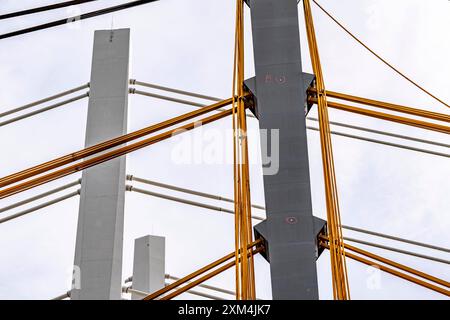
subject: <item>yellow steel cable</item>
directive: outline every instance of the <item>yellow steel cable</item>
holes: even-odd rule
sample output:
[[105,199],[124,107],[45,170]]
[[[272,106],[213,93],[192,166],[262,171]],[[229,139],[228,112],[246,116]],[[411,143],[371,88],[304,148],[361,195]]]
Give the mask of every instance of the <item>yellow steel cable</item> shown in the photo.
[[348,281],[345,258],[345,251],[342,245],[342,235],[337,188],[332,148],[331,137],[327,106],[327,101],[325,91],[325,87],[315,35],[314,25],[309,0],[304,0],[305,21],[307,34],[312,66],[316,77],[317,93],[321,145],[327,210],[328,229],[330,240],[330,250],[333,290],[333,294],[335,299],[343,300],[350,299],[350,295]]
[[[326,93],[327,97],[331,97],[334,98],[367,105],[370,106],[385,109],[392,111],[399,112],[431,119],[446,122],[450,122],[450,115],[409,107],[371,99],[360,97],[342,93],[327,90]],[[314,88],[309,88],[308,92],[314,94],[318,91]]]
[[234,254],[235,253],[231,253],[227,255],[188,275],[155,292],[142,299],[145,300],[152,300],[164,294],[193,279],[208,271],[233,258]]
[[[238,148],[238,124],[236,112],[233,112],[232,116],[233,118],[233,134],[234,156],[234,191],[235,197],[234,201],[235,211],[235,241],[236,245],[235,249],[236,281],[236,299],[238,300],[243,299],[243,290],[242,286],[245,286],[242,272],[242,266],[240,257],[241,247],[241,209],[240,204],[241,204],[240,179],[239,161],[240,157],[240,151]],[[238,76],[237,72],[238,58],[239,20],[239,4],[237,1],[236,8],[235,33],[234,67],[233,65],[233,92],[236,93],[238,85],[237,80]],[[237,110],[236,99],[233,99],[233,110]],[[239,101],[239,96],[237,100]]]
[[[391,266],[414,275],[422,278],[429,281],[445,287],[450,288],[450,284],[449,282],[418,270],[404,265],[388,259],[359,248],[346,243],[343,243],[345,248],[356,253],[377,261]],[[329,238],[325,236],[320,236],[321,240],[329,241]]]
[[[334,255],[335,251],[333,248],[330,253],[332,257],[331,261],[332,269],[333,279],[337,279],[338,275],[336,268],[335,260]],[[311,60],[314,70],[316,70],[317,66],[315,58],[314,48],[314,44],[309,45]],[[325,145],[323,131],[321,133],[321,143],[322,153],[325,154],[326,152],[324,148]],[[334,224],[332,220],[332,215],[331,217],[328,211],[328,218],[330,231],[334,228]],[[308,39],[311,39],[311,32],[310,25],[311,24],[307,23],[307,31]],[[338,289],[333,280],[333,291],[335,298],[338,294],[337,291]],[[305,5],[305,19],[309,22],[309,15]],[[326,195],[329,195],[329,185],[325,182]],[[326,174],[328,168],[324,161],[324,176],[328,176]],[[326,196],[327,207],[330,207],[330,202],[328,196]],[[321,111],[323,109],[319,109],[319,115],[323,120],[323,115]],[[318,75],[318,83],[320,80],[320,75]],[[332,246],[335,243],[333,242]]]
[[373,55],[398,74],[412,84],[432,98],[449,108],[450,108],[450,105],[445,102],[441,99],[440,99],[430,92],[399,70],[369,47],[363,42],[358,38],[341,23],[319,4],[316,0],[312,0],[324,13],[342,29],[356,41],[361,45]]
[[[244,82],[244,40],[243,17],[243,8],[244,4],[242,0],[236,0],[235,44],[233,78],[233,92],[237,98],[233,99],[233,115],[234,173],[235,215],[235,249],[236,255],[235,259],[236,269],[236,299],[256,299],[254,276],[254,265],[252,252],[246,249],[248,244],[252,238],[251,209],[249,182],[247,129],[245,107],[243,99],[244,95],[243,80]],[[243,255],[246,250],[249,255]],[[238,251],[240,255],[243,259],[239,259]]]
[[34,176],[62,166],[81,159],[89,157],[98,153],[134,140],[181,123],[188,120],[191,120],[197,117],[219,109],[232,103],[232,98],[231,98],[215,103],[207,107],[180,115],[175,117],[130,133],[97,144],[52,160],[15,173],[4,177],[0,178],[0,188],[30,178]]
[[236,187],[238,196],[236,202],[237,209],[239,213],[237,220],[238,227],[236,231],[238,239],[238,252],[240,252],[238,263],[239,269],[235,272],[239,272],[241,281],[240,288],[240,299],[247,300],[248,298],[248,287],[249,287],[247,274],[248,262],[244,252],[246,247],[246,240],[243,235],[245,228],[243,221],[245,214],[243,204],[245,200],[245,196],[243,192],[243,174],[241,165],[242,161],[241,133],[240,110],[240,91],[241,81],[240,83],[242,62],[241,59],[241,35],[240,31],[241,25],[241,2],[237,0],[236,5],[236,32],[234,76],[235,80],[234,87],[235,92],[238,98],[236,102],[235,125],[236,125],[234,137],[235,141],[236,155],[237,155],[235,164],[237,173]]
[[[381,112],[371,110],[352,106],[346,105],[340,103],[334,102],[328,102],[328,107],[337,109],[362,115],[369,116],[383,120],[395,122],[420,128],[434,131],[446,134],[450,134],[450,126],[447,126],[434,123],[414,119]],[[312,103],[317,103],[320,101],[316,98],[309,98],[308,101]]]
[[[383,271],[406,280],[424,287],[447,296],[450,296],[450,291],[430,283],[409,275],[401,272],[392,268],[390,268],[382,264],[380,264],[372,260],[369,260],[357,255],[347,252],[346,256],[352,259],[363,263],[367,265],[376,267]],[[321,246],[329,250],[331,249],[328,244],[324,243],[320,243]]]
[[[169,130],[159,134],[113,150],[87,159],[64,168],[42,175],[30,180],[0,190],[0,199],[2,199],[18,193],[72,174],[127,154],[175,136],[190,130],[194,130],[199,125],[205,125],[223,118],[232,114],[232,110],[227,110],[220,113],[187,124],[174,129]],[[129,135],[123,135],[115,139],[121,139]],[[100,151],[95,152],[99,153]]]
[[[239,90],[238,94],[240,98],[239,105],[239,109],[240,126],[242,130],[242,135],[240,140],[242,145],[242,161],[241,165],[243,174],[242,187],[245,198],[242,204],[244,208],[245,215],[243,218],[244,229],[243,235],[245,239],[245,246],[252,241],[252,236],[251,204],[250,190],[249,171],[248,164],[249,166],[248,145],[246,114],[244,102],[242,98],[244,97],[244,29],[243,18],[244,2],[240,0],[240,36],[239,34],[240,48],[239,52],[240,58],[240,63]],[[252,250],[247,249],[249,258],[249,264],[247,269],[249,286],[248,291],[248,295],[250,299],[255,300],[256,296],[254,280],[254,266]]]
[[[235,263],[232,261],[228,263],[215,270],[214,270],[198,279],[192,282],[187,284],[181,288],[161,298],[160,300],[169,300],[185,292],[194,287],[199,285],[217,275],[231,268]],[[253,250],[249,249],[247,253],[247,258],[261,252],[264,248],[260,247]],[[241,256],[241,259],[246,257],[245,256]]]
[[[145,297],[143,300],[152,300],[163,295],[168,292],[175,289],[181,285],[186,283],[198,277],[208,271],[215,268],[224,263],[230,260],[234,257],[235,253],[233,252],[209,264],[186,276],[182,278],[177,280],[169,285]],[[249,244],[248,248],[250,251],[253,247],[257,246],[258,252],[264,249],[260,245],[262,241],[261,240],[257,240]]]
[[445,287],[450,288],[450,283],[442,279],[429,275],[425,273],[412,268],[382,257],[348,244],[344,244],[345,247],[352,251],[370,258],[386,264],[425,279],[431,282],[435,282],[435,283]]
[[[233,97],[232,104],[232,108],[233,112],[232,115],[233,137],[233,164],[234,200],[235,224],[235,262],[236,300],[241,300],[241,291],[240,284],[241,286],[240,266],[239,262],[240,262],[239,254],[240,250],[239,224],[240,218],[239,220],[240,211],[238,205],[240,202],[239,198],[238,185],[237,149],[236,144],[236,117],[235,106],[236,100],[234,95]],[[237,76],[235,71],[237,63],[237,50],[235,47],[234,54],[232,93],[236,92],[236,78]],[[235,26],[235,39],[237,39],[237,34],[238,30],[237,23],[238,21],[236,17]]]

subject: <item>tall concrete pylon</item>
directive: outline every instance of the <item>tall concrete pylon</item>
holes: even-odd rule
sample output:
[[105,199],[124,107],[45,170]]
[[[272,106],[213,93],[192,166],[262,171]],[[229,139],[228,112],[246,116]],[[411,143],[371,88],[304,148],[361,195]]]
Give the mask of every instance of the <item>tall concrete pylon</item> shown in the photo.
[[[77,300],[88,300],[92,299],[113,300],[121,299],[123,237],[126,163],[123,156],[83,171],[75,254],[74,265],[74,278],[71,298]],[[90,91],[85,145],[88,147],[100,142],[125,134],[127,129],[130,29],[119,29],[117,30],[103,30],[95,32],[90,85]]]
[[318,290],[316,262],[319,253],[317,243],[317,233],[323,231],[325,222],[314,217],[312,209],[305,112],[306,91],[305,84],[310,76],[302,72],[297,0],[246,0],[251,12],[255,68],[255,78],[247,80],[246,84],[255,97],[255,112],[259,120],[260,131],[264,130],[270,138],[272,130],[278,130],[279,141],[274,141],[261,139],[262,148],[268,142],[268,150],[274,150],[274,144],[278,143],[279,156],[278,163],[272,163],[276,170],[264,170],[264,186],[267,220],[255,227],[256,235],[265,238],[267,251],[266,257],[270,262],[272,293],[273,299],[319,299]]

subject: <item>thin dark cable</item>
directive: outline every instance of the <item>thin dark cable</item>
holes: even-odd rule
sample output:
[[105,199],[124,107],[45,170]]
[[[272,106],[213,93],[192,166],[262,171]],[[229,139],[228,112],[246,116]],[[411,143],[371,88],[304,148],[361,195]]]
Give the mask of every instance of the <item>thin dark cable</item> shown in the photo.
[[54,27],[77,21],[83,20],[94,17],[130,8],[149,3],[159,1],[157,0],[139,0],[111,7],[106,8],[72,17],[69,17],[65,19],[62,19],[39,25],[32,27],[23,29],[0,35],[0,40],[26,34],[29,33]]
[[450,109],[450,105],[445,102],[437,97],[420,85],[400,71],[394,66],[374,51],[358,38],[342,24],[320,5],[316,0],[312,0],[323,13],[324,13],[344,31],[357,42],[386,65],[402,77],[419,89],[440,103],[444,105]]
[[31,14],[48,11],[56,9],[68,7],[73,5],[77,5],[89,2],[98,1],[96,0],[74,0],[70,1],[67,1],[55,4],[40,7],[19,11],[6,14],[0,15],[0,20],[8,19],[11,18],[18,17]]

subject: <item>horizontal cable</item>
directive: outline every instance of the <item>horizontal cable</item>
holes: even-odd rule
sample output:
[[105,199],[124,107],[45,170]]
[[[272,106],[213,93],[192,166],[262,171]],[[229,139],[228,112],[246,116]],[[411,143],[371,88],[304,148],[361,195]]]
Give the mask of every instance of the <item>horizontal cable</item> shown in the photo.
[[[450,261],[416,253],[395,248],[356,239],[344,237],[346,240],[384,249],[438,262],[450,264]],[[213,210],[234,214],[234,212],[230,210],[187,200],[173,197],[158,193],[156,193],[145,190],[138,189],[133,191],[170,200]],[[377,236],[428,248],[442,251],[450,253],[449,249],[439,247],[387,235],[348,226],[343,226],[344,229]],[[76,185],[80,183],[81,179],[77,181],[25,200],[4,208],[0,209],[0,213],[6,211],[60,191]],[[59,201],[51,201],[40,206],[32,208],[18,214],[18,217],[51,205],[66,199],[65,197]],[[165,188],[165,184],[155,182],[151,184]],[[208,194],[207,198],[218,199],[221,197],[218,196]],[[215,288],[221,292],[235,295],[234,292],[227,292],[223,289]],[[257,216],[252,216],[253,219],[264,220],[264,218]],[[168,185],[173,189],[171,190],[178,190],[178,187]],[[137,178],[132,180],[139,182],[144,179]],[[202,196],[201,192],[193,191],[197,195]],[[80,193],[78,191],[69,197],[71,197]],[[178,278],[170,276],[169,278],[172,279],[177,280]],[[132,280],[132,276],[125,281],[127,282]],[[8,220],[14,219],[16,217],[11,216]],[[130,180],[131,175],[127,175],[127,179]],[[264,209],[261,205],[256,207]],[[7,222],[0,220],[0,223]],[[126,189],[129,191],[129,187]],[[184,189],[188,191],[192,190]]]
[[225,271],[235,265],[235,261],[232,261],[221,267],[203,276],[197,280],[190,282],[189,282],[184,286],[162,297],[160,300],[169,300],[183,293],[188,292],[189,292],[190,288],[200,285],[202,282],[206,281],[219,274]]
[[153,293],[145,297],[144,300],[152,300],[174,289],[180,285],[187,282],[191,280],[212,269],[213,269],[231,259],[235,256],[235,253],[233,252],[221,258],[194,272],[188,275]]
[[[126,143],[178,124],[188,120],[190,120],[224,106],[228,105],[232,102],[231,98],[198,110],[192,111],[165,121],[158,123],[119,137],[111,139],[89,147],[67,155],[58,158],[4,177],[0,179],[0,187],[4,187],[23,180],[45,172],[93,155],[100,152],[122,145]],[[220,114],[214,116],[216,117],[221,118]]]
[[48,111],[67,104],[80,100],[89,96],[89,92],[77,96],[57,103],[31,112],[11,119],[1,122],[0,123],[0,127],[4,126],[23,119]]
[[[188,290],[187,293],[195,295],[213,300],[226,300],[220,297],[204,293],[199,291],[193,290]],[[142,297],[145,297],[149,295],[150,293],[134,289],[131,287],[124,287],[123,290],[124,293],[133,293]],[[165,284],[166,286],[170,284],[171,283],[166,282]]]
[[346,225],[342,225],[342,228],[352,231],[365,234],[371,235],[388,239],[406,243],[409,244],[435,250],[442,251],[448,253],[450,253],[450,249],[433,245],[423,243],[398,237],[376,232],[371,231]]
[[207,105],[205,104],[199,103],[181,99],[165,96],[137,90],[134,88],[130,88],[129,91],[132,94],[136,94],[146,96],[163,100],[165,100],[182,104],[191,105],[197,107],[204,107]]
[[81,191],[79,190],[76,191],[68,194],[57,198],[55,199],[36,206],[3,218],[0,219],[0,224],[2,224],[8,221],[18,218],[22,216],[33,212],[49,206],[60,202],[73,197],[79,195]]
[[[352,231],[375,236],[397,241],[406,243],[426,248],[445,252],[450,254],[450,249],[445,248],[432,245],[415,241],[389,235],[381,233],[358,228],[345,225],[342,225],[342,228]],[[206,194],[206,197],[203,192],[194,191],[194,190],[177,187],[178,186],[168,185],[163,183],[140,178],[135,177],[132,175],[128,175],[127,178],[129,180],[134,180],[138,182],[149,181],[153,185],[161,187],[166,189],[166,185],[171,187],[167,189],[176,190],[184,190],[188,193],[194,194],[198,196],[213,199],[224,199],[221,196],[212,194]],[[257,216],[252,216],[253,219],[260,220],[262,221],[266,218]],[[262,210],[266,210],[265,206],[257,205],[252,205]],[[199,206],[203,207],[204,203],[195,203],[195,205],[199,204]],[[168,198],[164,194],[164,199],[173,200]],[[178,198],[184,201],[185,199]],[[224,210],[219,210],[225,212]]]
[[[220,297],[209,294],[194,290],[191,289],[186,291],[186,293],[192,294],[198,296],[213,300],[227,300],[224,298]],[[166,282],[166,285],[168,285],[171,283]]]
[[[375,107],[397,112],[405,113],[411,115],[422,117],[445,122],[450,122],[450,115],[435,112],[416,108],[409,107],[405,106],[371,99],[355,96],[347,94],[330,91],[326,91],[325,93],[327,97],[329,97],[343,100]],[[309,88],[308,91],[317,94],[317,88]]]
[[[334,125],[378,134],[413,141],[437,146],[450,148],[450,145],[433,141],[406,136],[377,130],[364,128],[362,127],[335,122],[329,122]],[[450,157],[450,154],[441,153],[413,147],[404,146],[404,145],[381,141],[373,139],[361,137],[343,133],[331,131],[332,134],[343,136],[369,142],[383,144],[388,146],[401,148],[407,150],[416,151],[438,156]],[[143,95],[155,98],[198,107],[204,107],[204,105],[196,102],[169,97],[146,92],[138,91],[135,89],[131,88],[130,93],[142,94]],[[144,84],[149,87],[183,94],[188,94],[192,96],[202,96],[195,93],[183,91],[151,84]],[[131,84],[141,84],[143,83],[135,80],[130,80]],[[317,118],[306,118],[310,120],[318,122]],[[308,127],[308,129],[317,131],[317,129],[313,127]],[[254,114],[248,114],[249,117],[255,118]],[[219,109],[216,111],[222,111],[225,109]]]
[[[173,102],[192,106],[199,108],[202,108],[207,106],[204,104],[189,100],[181,99],[176,98],[168,96],[141,91],[134,88],[130,88],[129,91],[130,94],[136,94],[150,97],[154,98]],[[247,116],[251,118],[256,118],[253,114],[249,113],[246,113]],[[221,108],[216,110],[217,112],[221,111],[225,111],[225,109]],[[180,91],[176,89],[175,89],[171,89],[171,91]],[[217,101],[215,98],[213,101]],[[171,88],[166,88],[169,89]]]
[[358,38],[354,34],[335,18],[326,10],[315,0],[312,0],[318,7],[323,12],[334,22],[344,31],[357,42],[391,69],[423,92],[437,101],[449,108],[450,108],[450,105],[443,101],[420,85],[409,77],[407,76],[378,54]]
[[[216,291],[220,293],[228,294],[234,296],[235,296],[235,292],[230,290],[228,290],[221,288],[209,285],[203,284],[198,285],[198,287],[199,287],[210,290]],[[168,279],[176,281],[180,280],[180,278],[167,274],[165,274],[165,278]],[[125,283],[128,283],[133,281],[133,277],[131,276],[127,278],[126,277]]]
[[[181,203],[203,208],[227,213],[233,214],[235,213],[231,210],[219,207],[209,205],[202,203],[171,196],[164,194],[127,186],[126,190],[137,192],[143,194],[160,198]],[[364,244],[371,246],[380,248],[401,253],[433,261],[450,264],[450,261],[416,253],[404,250],[394,248],[377,244],[355,239],[343,237],[347,240]],[[152,185],[159,186],[164,188],[165,184],[157,183],[151,183]],[[218,196],[208,194],[207,198],[218,199]],[[256,216],[252,216],[252,219],[264,220],[264,218]],[[202,197],[202,193],[198,193],[194,191],[196,193],[191,193]],[[170,186],[172,190],[177,190],[178,187]],[[146,180],[143,179],[138,178],[133,181]],[[129,181],[132,176],[128,175],[127,178]],[[352,227],[343,226],[343,228],[350,228]],[[422,244],[423,247],[428,245]],[[264,207],[258,206],[262,209]]]
[[404,250],[374,243],[361,240],[347,237],[344,237],[344,240],[361,244],[386,250],[403,254],[417,257],[428,260],[442,263],[446,264],[450,264],[450,260],[441,259],[433,257],[427,255],[423,255],[418,253]]
[[7,206],[2,208],[0,208],[0,213],[10,210],[15,208],[29,203],[59,192],[67,189],[80,184],[82,179],[78,179],[78,180],[62,186],[56,188],[51,190],[23,200]]
[[[227,255],[220,258],[188,275],[172,283],[164,288],[160,289],[144,298],[143,300],[152,300],[172,290],[177,288],[177,287],[190,281],[209,271],[234,258],[236,253],[232,252]],[[246,249],[250,249],[256,246],[261,244],[261,240],[257,240],[250,244]],[[199,284],[207,280],[206,278],[205,280],[196,284]],[[233,263],[234,266],[234,260]]]
[[[330,121],[330,124],[341,127],[346,128],[377,134],[395,138],[412,141],[435,146],[441,147],[450,148],[450,144],[447,144],[429,140],[397,134],[395,133],[378,130],[363,127],[359,126],[346,124],[338,122]],[[317,118],[310,117],[306,119],[317,122],[319,122]]]
[[47,11],[63,8],[75,5],[77,5],[89,2],[98,1],[96,0],[74,0],[70,1],[67,1],[55,4],[48,5],[40,7],[33,8],[20,11],[18,11],[6,14],[0,15],[0,20],[1,20],[18,17]]
[[[233,110],[231,109],[221,113],[210,116],[197,121],[192,122],[182,126],[139,141],[113,150],[63,168],[21,183],[4,189],[0,190],[0,199],[2,199],[10,196],[49,182],[72,174],[100,164],[120,157],[149,146],[171,138],[175,136],[197,128],[201,125],[205,125],[224,118],[232,114]],[[129,140],[129,135],[124,135],[114,140],[127,138]],[[68,163],[73,162],[73,159],[69,159]],[[207,108],[199,110],[202,111]]]
[[[235,296],[235,292],[230,290],[228,290],[214,286],[209,285],[205,284],[199,284],[198,287],[210,290],[215,291],[226,294],[230,295]],[[172,275],[167,275],[167,278],[171,280],[177,281],[181,279],[182,278],[171,276]]]
[[[450,249],[445,248],[432,245],[415,241],[397,237],[381,233],[358,228],[345,225],[342,225],[342,228],[352,231],[367,234],[384,238],[427,248],[441,251],[445,252],[450,253]],[[135,177],[132,175],[127,175],[127,179],[143,183],[150,182],[149,184],[161,187],[179,191],[184,190],[183,192],[194,194],[198,196],[213,199],[223,199],[223,197],[218,195],[212,194],[207,194],[190,189],[182,188],[176,186],[164,184],[164,183],[149,180]],[[266,210],[265,206],[257,205],[252,205],[255,207],[262,210]],[[264,220],[265,218],[257,216],[252,216],[253,219]],[[197,204],[203,205],[201,202]]]
[[[404,265],[388,259],[382,257],[361,249],[350,245],[346,243],[344,245],[346,249],[350,250],[357,253],[391,266],[419,277],[425,279],[429,281],[445,287],[450,288],[450,283],[444,280]],[[450,292],[450,291],[447,291],[447,296]]]
[[[348,134],[332,131],[331,133],[333,134],[368,142],[376,143],[398,148],[439,156],[450,158],[450,154],[442,153],[418,148],[406,146],[399,144],[381,141],[369,138],[366,138]],[[387,136],[393,136],[391,137],[401,138],[413,141],[432,144],[438,146],[450,147],[450,145],[440,143],[427,140],[412,138],[405,136],[387,133],[383,133],[382,131],[367,129],[360,127],[336,123],[337,122],[329,122],[336,125],[344,126],[350,128],[362,130],[369,132],[383,134]],[[134,89],[130,89],[130,93],[134,93],[143,95],[155,98],[174,102],[199,107],[204,107],[204,105],[196,102],[186,100],[178,99],[166,96],[159,95],[151,93],[138,91]],[[318,129],[312,127],[308,127],[308,129],[317,131]],[[250,117],[256,118],[253,114],[248,114],[249,118]],[[311,120],[317,121],[317,119],[313,118],[307,118]],[[219,109],[216,111],[221,111],[225,109]]]
[[[384,145],[388,146],[417,152],[443,157],[450,158],[450,154],[433,151],[420,148],[412,147],[400,144],[393,143],[370,138],[363,137],[345,133],[341,132],[333,131],[333,130],[330,132],[334,135],[350,138],[373,143]],[[314,127],[307,126],[307,129],[315,131],[319,131],[319,129]]]
[[[201,192],[168,184],[163,183],[151,180],[140,178],[133,175],[127,175],[127,180],[134,181],[167,189],[185,193],[194,195],[206,198],[233,203],[234,203],[234,200],[224,197],[208,193]],[[257,209],[265,210],[265,208],[261,206],[255,205],[251,206]]]
[[83,20],[102,15],[112,13],[117,11],[126,9],[146,4],[157,1],[158,0],[140,0],[126,3],[115,6],[102,9],[82,14],[78,16],[68,17],[64,19],[57,20],[47,23],[23,29],[0,35],[0,39],[4,39],[26,34],[33,32],[50,28],[58,26],[63,25],[77,21]]
[[[222,298],[217,296],[216,296],[193,290],[188,290],[187,293],[188,293],[199,296],[214,300],[226,300]],[[143,296],[144,297],[150,294],[151,293],[149,293],[134,289],[131,287],[123,287],[121,292],[128,293],[132,293]],[[72,291],[68,291],[68,292],[51,299],[52,300],[63,300],[69,298],[70,298],[71,292]],[[167,281],[165,284],[168,285]]]
[[220,101],[225,100],[220,98],[219,98],[200,94],[181,90],[162,86],[154,84],[138,81],[134,79],[131,79],[130,82],[131,85],[136,85],[143,86],[155,89],[174,93],[193,97],[208,100],[217,102]]
[[[431,130],[442,133],[450,134],[450,127],[429,122],[403,117],[371,110],[352,106],[342,104],[336,102],[328,101],[328,106],[336,109],[357,114],[376,118],[388,121],[399,123],[406,125],[417,127],[423,129]],[[315,98],[309,98],[308,102],[317,104],[318,100]]]
[[[127,185],[125,190],[143,194],[160,198],[189,205],[199,207],[206,209],[222,212],[230,214],[234,214],[234,211],[229,209],[224,208],[206,204],[185,199],[160,193],[150,191],[134,187],[134,186]],[[256,216],[252,216],[253,219],[264,220],[264,218]]]
[[138,188],[128,185],[127,184],[126,189],[126,190],[143,194],[160,198],[177,202],[190,205],[212,210],[233,214],[234,214],[234,211],[228,209],[210,205],[205,204],[180,198],[163,194],[150,191]]
[[80,91],[84,89],[89,88],[89,83],[85,84],[77,87],[57,94],[40,100],[35,101],[31,103],[18,107],[2,113],[0,113],[0,118],[17,112],[22,111],[29,108],[48,102],[73,93],[76,92]]
[[[215,291],[226,294],[231,295],[234,297],[236,296],[236,293],[233,291],[221,288],[218,287],[205,284],[199,284],[198,287],[210,290]],[[180,278],[168,275],[167,275],[169,279],[175,280],[176,281],[180,280]],[[258,298],[255,300],[263,300],[259,298]]]
[[[192,288],[206,281],[227,270],[234,266],[235,266],[236,262],[234,260],[230,262],[209,273],[204,275],[198,279],[188,283],[184,286],[172,292],[167,295],[162,297],[160,300],[169,300],[174,298]],[[253,250],[246,255],[248,256],[253,256],[263,251],[263,249],[260,245],[259,247]],[[251,249],[251,247],[255,246],[255,242],[249,245]],[[240,261],[242,258],[242,254],[241,257],[236,260]]]
[[[365,264],[369,266],[375,267],[383,271],[391,274],[398,277],[434,291],[441,293],[448,296],[450,291],[444,289],[440,287],[427,282],[404,273],[400,272],[397,270],[386,266],[375,261],[366,259],[360,256],[347,251],[345,256],[347,257]],[[321,243],[323,247],[329,250],[329,246],[327,244]]]

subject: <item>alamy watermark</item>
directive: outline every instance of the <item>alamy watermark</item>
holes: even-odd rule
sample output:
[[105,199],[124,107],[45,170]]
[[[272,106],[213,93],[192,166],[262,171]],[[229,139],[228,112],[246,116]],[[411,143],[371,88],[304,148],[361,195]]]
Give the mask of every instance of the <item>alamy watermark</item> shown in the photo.
[[[173,133],[173,138],[175,142],[171,152],[171,162],[178,165],[187,164],[206,165],[233,164],[233,129],[222,130],[211,128],[203,128],[201,121],[195,124],[195,130],[190,134],[181,134],[188,130],[183,129],[177,130]],[[238,134],[240,144],[246,137],[248,142],[249,154],[261,154],[261,164],[254,157],[249,160],[249,165],[263,165],[263,175],[274,175],[278,173],[279,167],[279,129],[274,129],[268,130],[263,129],[259,130],[248,130],[246,136],[243,134]],[[259,138],[260,144],[257,143]]]

